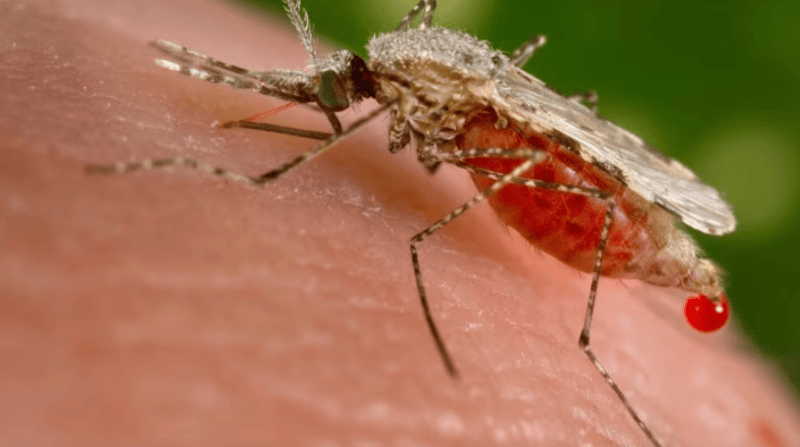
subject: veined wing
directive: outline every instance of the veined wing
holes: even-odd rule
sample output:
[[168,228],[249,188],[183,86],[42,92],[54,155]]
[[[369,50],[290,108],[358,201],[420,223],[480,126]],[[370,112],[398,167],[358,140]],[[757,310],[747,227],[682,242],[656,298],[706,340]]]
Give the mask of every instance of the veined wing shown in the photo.
[[730,206],[715,189],[703,183],[686,167],[647,145],[642,139],[610,122],[596,116],[593,112],[576,101],[566,98],[548,87],[541,81],[513,66],[504,74],[496,78],[497,95],[493,98],[488,98],[498,109],[506,111],[512,118],[538,131],[557,139],[578,152],[585,161],[596,165],[647,200],[658,204],[675,215],[688,226],[708,234],[725,234],[734,230],[736,222]]

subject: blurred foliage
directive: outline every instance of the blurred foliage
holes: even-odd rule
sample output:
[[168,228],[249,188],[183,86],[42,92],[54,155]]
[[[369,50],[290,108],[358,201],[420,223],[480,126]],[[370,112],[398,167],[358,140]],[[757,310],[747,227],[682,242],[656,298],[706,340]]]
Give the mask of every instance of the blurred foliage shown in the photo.
[[[699,1],[680,0],[643,2],[635,0],[535,2],[521,1],[439,0],[435,24],[465,30],[509,52],[534,34],[546,34],[549,43],[534,56],[526,69],[561,92],[596,90],[600,96],[600,113],[643,137],[654,146],[687,164],[706,182],[718,188],[734,206],[739,223],[736,233],[718,238],[692,232],[711,257],[728,271],[728,292],[738,322],[768,357],[780,361],[796,387],[800,389],[800,289],[795,281],[800,279],[800,237],[795,226],[800,217],[798,194],[798,150],[800,146],[800,38],[800,2]],[[337,45],[365,55],[364,46],[373,34],[392,30],[417,0],[304,0],[317,33]],[[249,0],[277,14],[283,14],[281,0]]]

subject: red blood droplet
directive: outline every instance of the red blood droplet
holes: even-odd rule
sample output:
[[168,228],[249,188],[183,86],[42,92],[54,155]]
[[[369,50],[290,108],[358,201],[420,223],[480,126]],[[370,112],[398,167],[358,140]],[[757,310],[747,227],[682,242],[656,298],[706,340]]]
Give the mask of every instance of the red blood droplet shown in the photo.
[[713,332],[723,327],[729,319],[730,310],[727,298],[723,294],[717,303],[704,295],[700,295],[688,298],[685,305],[685,315],[688,323],[696,330],[702,332]]

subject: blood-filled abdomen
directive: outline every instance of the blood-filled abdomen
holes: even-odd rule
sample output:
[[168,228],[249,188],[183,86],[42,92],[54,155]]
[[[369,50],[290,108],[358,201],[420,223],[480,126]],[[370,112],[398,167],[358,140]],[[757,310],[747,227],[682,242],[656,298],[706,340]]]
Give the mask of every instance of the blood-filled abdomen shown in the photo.
[[[523,177],[557,184],[578,186],[600,190],[611,194],[615,207],[601,274],[614,277],[640,277],[646,275],[661,245],[650,236],[652,216],[646,202],[604,171],[580,158],[574,151],[540,133],[525,129],[512,122],[503,129],[496,128],[497,116],[488,108],[465,124],[464,131],[454,140],[458,149],[503,148],[511,149],[525,147],[545,151],[545,158],[524,174]],[[574,193],[517,185],[507,185],[487,199],[502,221],[516,230],[532,244],[578,270],[589,272],[593,270],[608,202],[602,199]],[[503,174],[511,171],[524,161],[520,159],[474,158],[466,161],[470,165]],[[473,180],[481,191],[496,181],[473,173]]]

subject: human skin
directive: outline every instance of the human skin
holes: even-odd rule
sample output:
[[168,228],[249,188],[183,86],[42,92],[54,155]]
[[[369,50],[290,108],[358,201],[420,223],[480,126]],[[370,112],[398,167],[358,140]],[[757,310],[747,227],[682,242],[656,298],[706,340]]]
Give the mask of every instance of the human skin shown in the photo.
[[[459,381],[448,377],[427,330],[418,301],[408,251],[408,239],[475,193],[465,173],[447,167],[431,177],[417,164],[413,153],[387,154],[386,116],[283,179],[260,189],[181,168],[114,176],[88,175],[84,166],[154,157],[188,156],[241,173],[260,174],[318,143],[284,135],[215,128],[213,122],[237,119],[280,105],[280,101],[195,80],[155,67],[147,41],[158,38],[177,41],[226,61],[254,68],[303,68],[306,56],[295,34],[277,19],[268,21],[226,4],[208,1],[144,0],[113,5],[85,0],[0,2],[0,356],[0,445],[151,445],[158,443],[201,445],[455,445],[620,446],[649,445],[647,440],[577,345],[590,278],[535,250],[497,220],[486,205],[477,207],[422,245],[420,256],[434,316],[461,374]],[[734,325],[714,335],[697,335],[678,321],[683,293],[630,281],[603,280],[600,286],[593,338],[596,353],[665,446],[790,446],[800,438],[800,416],[787,388],[759,359],[743,350]],[[276,124],[327,131],[324,118],[300,106],[268,119]],[[342,116],[346,124],[375,106],[369,102]]]

